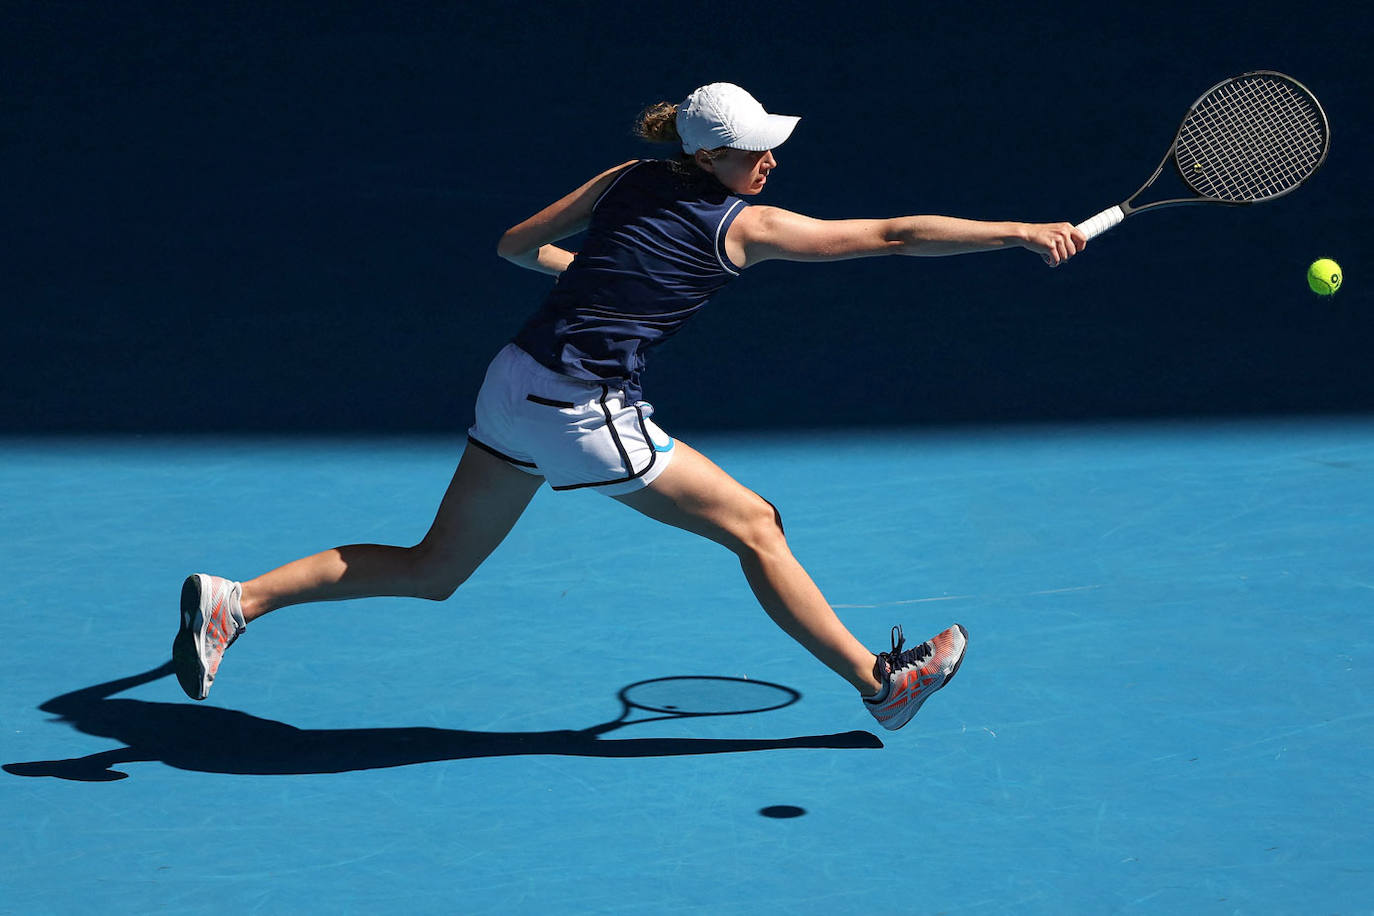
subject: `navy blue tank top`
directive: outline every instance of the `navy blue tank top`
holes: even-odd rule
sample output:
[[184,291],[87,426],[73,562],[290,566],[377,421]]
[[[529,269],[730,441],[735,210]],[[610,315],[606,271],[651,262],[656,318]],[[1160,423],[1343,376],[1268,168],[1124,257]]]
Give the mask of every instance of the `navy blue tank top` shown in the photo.
[[517,334],[513,342],[546,367],[573,378],[610,383],[625,389],[628,402],[639,399],[645,351],[667,340],[722,287],[740,273],[725,252],[725,237],[731,223],[746,204],[707,173],[684,173],[668,161],[644,160],[622,172],[595,203],[584,244],[542,305]]

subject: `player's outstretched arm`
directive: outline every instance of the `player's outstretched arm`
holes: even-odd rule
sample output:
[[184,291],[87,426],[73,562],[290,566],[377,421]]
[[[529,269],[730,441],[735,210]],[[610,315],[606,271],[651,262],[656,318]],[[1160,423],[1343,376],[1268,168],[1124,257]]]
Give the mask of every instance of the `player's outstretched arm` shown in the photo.
[[728,253],[743,267],[767,260],[822,261],[867,257],[890,254],[935,257],[1015,247],[1029,248],[1054,267],[1086,246],[1084,235],[1068,223],[991,222],[930,215],[911,216],[885,219],[820,220],[775,207],[758,206],[746,208],[732,225],[727,238]]

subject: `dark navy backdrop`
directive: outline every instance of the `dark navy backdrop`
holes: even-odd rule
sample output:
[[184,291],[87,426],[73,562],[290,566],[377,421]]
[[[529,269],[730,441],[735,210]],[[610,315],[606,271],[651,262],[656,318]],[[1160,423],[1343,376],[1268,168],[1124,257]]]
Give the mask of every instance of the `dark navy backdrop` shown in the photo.
[[[0,431],[460,431],[487,359],[535,305],[550,281],[497,259],[499,232],[610,164],[654,152],[628,134],[640,106],[716,79],[743,83],[775,111],[803,115],[764,200],[824,218],[938,212],[984,218],[1082,219],[1127,195],[1155,164],[1187,103],[1218,78],[1252,68],[1284,69],[1308,83],[1325,102],[1335,135],[1331,161],[1309,188],[1253,210],[1178,210],[1144,216],[1106,236],[1063,270],[1049,271],[1024,251],[925,261],[894,258],[827,265],[767,264],[745,274],[651,362],[646,387],[670,430],[1369,410],[1374,407],[1367,233],[1371,79],[1359,60],[1372,20],[1358,5],[1308,4],[1295,16],[1265,4],[1211,5],[808,3],[379,4],[371,12],[336,4],[140,4],[6,2],[3,161],[7,190]],[[1349,287],[1330,303],[1305,291],[1304,265],[1322,254],[1344,262]]]

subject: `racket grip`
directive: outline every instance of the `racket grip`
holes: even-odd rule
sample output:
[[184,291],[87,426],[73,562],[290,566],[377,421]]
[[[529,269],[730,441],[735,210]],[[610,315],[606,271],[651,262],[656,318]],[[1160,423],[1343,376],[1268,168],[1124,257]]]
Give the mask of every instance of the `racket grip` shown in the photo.
[[1084,234],[1086,238],[1090,240],[1120,223],[1124,218],[1124,213],[1118,204],[1102,211],[1075,227]]

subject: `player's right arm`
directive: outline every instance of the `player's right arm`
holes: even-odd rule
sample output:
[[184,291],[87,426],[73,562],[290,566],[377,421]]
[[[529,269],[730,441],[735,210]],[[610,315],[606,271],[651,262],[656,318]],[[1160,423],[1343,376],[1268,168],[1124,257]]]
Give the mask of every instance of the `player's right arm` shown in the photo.
[[769,206],[750,206],[739,214],[727,234],[727,251],[735,262],[747,267],[766,260],[823,261],[897,254],[912,256],[943,256],[1021,246],[1035,252],[1054,267],[1087,245],[1084,235],[1068,223],[991,222],[930,215],[909,216],[886,219],[821,220]]
[[573,253],[552,244],[586,229],[594,206],[601,194],[625,171],[639,160],[632,160],[601,173],[564,197],[506,231],[499,242],[497,251],[500,256],[522,267],[554,275],[561,273],[573,260]]

